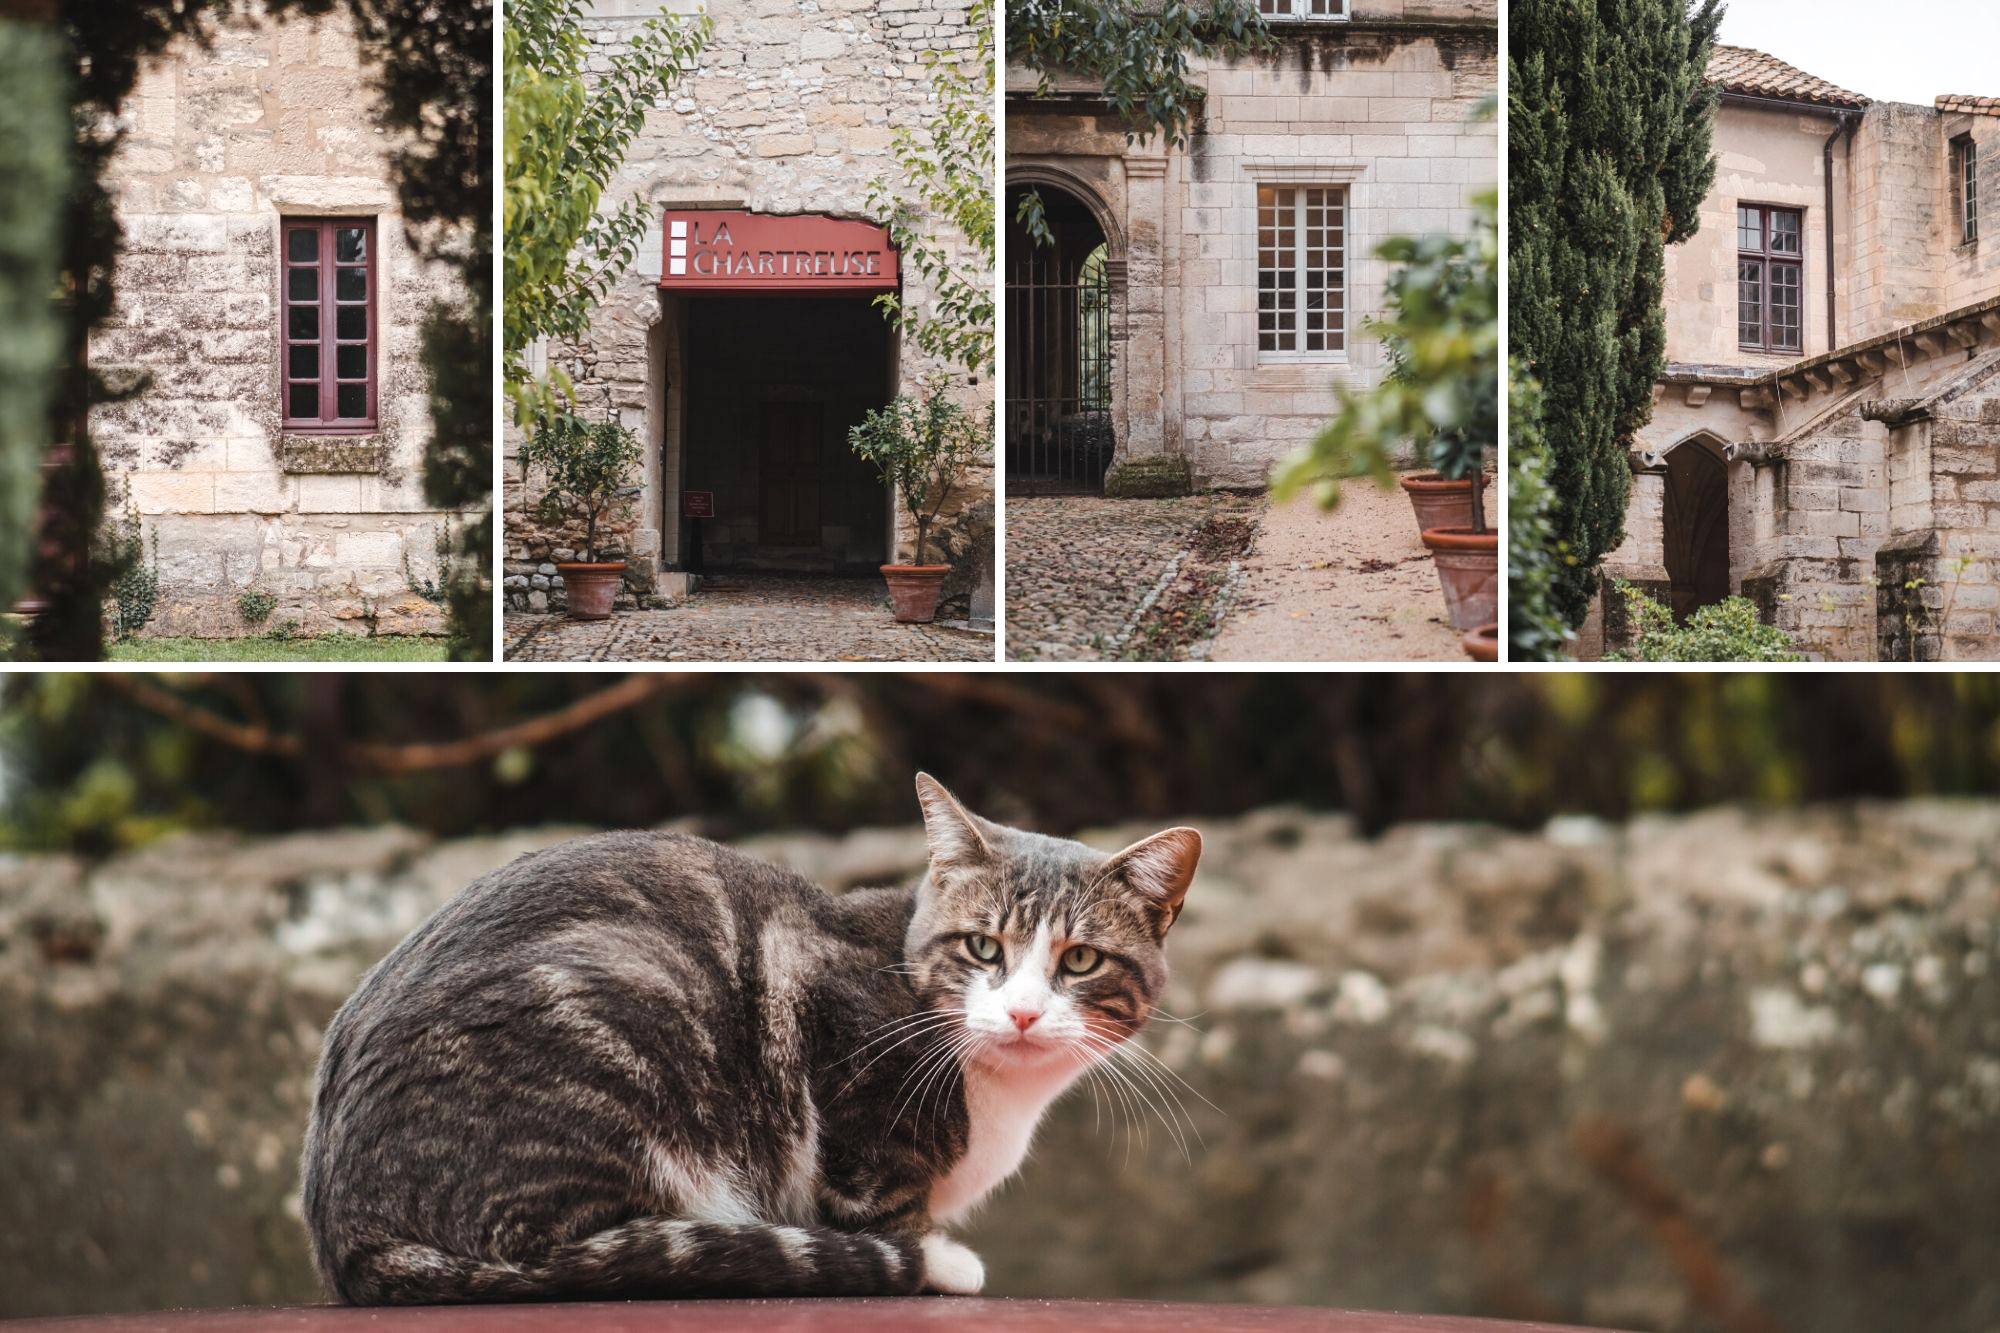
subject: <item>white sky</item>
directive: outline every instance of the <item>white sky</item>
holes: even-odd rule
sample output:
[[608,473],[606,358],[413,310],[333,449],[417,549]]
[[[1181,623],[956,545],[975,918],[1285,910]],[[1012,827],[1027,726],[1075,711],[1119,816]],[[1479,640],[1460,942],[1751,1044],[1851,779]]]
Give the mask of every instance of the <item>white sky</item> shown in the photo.
[[1836,85],[1876,99],[1929,105],[1941,93],[2000,97],[2000,0],[1802,0],[1729,0],[1720,36],[1722,43],[1758,49]]

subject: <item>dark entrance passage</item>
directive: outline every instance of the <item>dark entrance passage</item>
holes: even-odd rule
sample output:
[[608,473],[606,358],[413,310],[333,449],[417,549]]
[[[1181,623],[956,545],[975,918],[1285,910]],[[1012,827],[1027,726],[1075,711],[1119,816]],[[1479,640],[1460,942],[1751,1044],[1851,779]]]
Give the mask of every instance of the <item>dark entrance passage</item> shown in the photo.
[[[681,489],[714,493],[714,517],[700,519],[701,562],[706,571],[872,572],[888,557],[890,498],[875,471],[851,453],[847,431],[892,396],[891,332],[881,313],[865,300],[837,298],[703,298],[686,302],[685,462]],[[679,560],[688,561],[693,538],[692,521],[682,522]]]
[[[1105,235],[1086,206],[1058,188],[1043,184],[1011,190],[1008,202],[1010,225],[1007,284],[1006,486],[1011,494],[1097,493],[1115,448],[1111,412],[1110,296]],[[1020,198],[1031,188],[1039,195],[1052,240],[1039,245],[1015,219]]]
[[1669,576],[1671,608],[1677,621],[1684,622],[1695,610],[1724,601],[1730,594],[1730,560],[1728,526],[1728,480],[1725,462],[1701,440],[1693,440],[1668,452],[1664,509],[1664,561]]

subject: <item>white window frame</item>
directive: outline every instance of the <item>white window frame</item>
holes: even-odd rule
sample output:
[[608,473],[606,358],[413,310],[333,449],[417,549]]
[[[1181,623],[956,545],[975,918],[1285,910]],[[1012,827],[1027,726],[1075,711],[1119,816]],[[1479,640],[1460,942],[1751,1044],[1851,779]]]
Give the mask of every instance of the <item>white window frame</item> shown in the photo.
[[[1258,298],[1255,330],[1258,363],[1339,363],[1348,361],[1352,283],[1353,223],[1353,190],[1345,181],[1258,179],[1255,211],[1257,235],[1254,239]],[[1306,339],[1304,294],[1307,289],[1305,260],[1307,191],[1324,190],[1338,193],[1341,222],[1338,266],[1327,271],[1338,276],[1339,308],[1336,318],[1330,309],[1326,333],[1338,339],[1339,346],[1307,351],[1302,345]],[[1288,350],[1263,348],[1262,303],[1264,264],[1261,237],[1263,218],[1262,192],[1267,189],[1277,192],[1292,191],[1294,245],[1290,252],[1290,267],[1295,276],[1294,347]]]
[[[1259,0],[1260,15],[1268,20],[1272,19],[1317,22],[1340,22],[1349,20],[1350,0]],[[1315,6],[1323,7],[1323,12],[1316,12]],[[1273,8],[1265,9],[1266,2],[1272,4]]]

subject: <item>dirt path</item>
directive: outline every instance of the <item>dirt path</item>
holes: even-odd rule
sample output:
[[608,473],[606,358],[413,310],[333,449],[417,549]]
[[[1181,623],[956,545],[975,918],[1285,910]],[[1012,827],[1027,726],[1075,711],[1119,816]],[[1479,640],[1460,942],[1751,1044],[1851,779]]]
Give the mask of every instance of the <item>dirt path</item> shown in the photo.
[[[1306,497],[1268,509],[1220,628],[1204,655],[1215,661],[1464,661],[1459,635],[1447,623],[1437,575],[1417,533],[1409,502],[1400,488],[1384,491],[1364,479],[1343,487],[1341,505],[1328,514]],[[1493,494],[1487,491],[1488,514],[1492,514]]]

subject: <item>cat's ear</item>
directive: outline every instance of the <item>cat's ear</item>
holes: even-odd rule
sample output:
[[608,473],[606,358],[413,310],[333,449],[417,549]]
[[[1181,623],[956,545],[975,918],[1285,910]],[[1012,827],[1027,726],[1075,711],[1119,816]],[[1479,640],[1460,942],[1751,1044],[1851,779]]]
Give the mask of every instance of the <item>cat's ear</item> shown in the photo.
[[990,858],[991,851],[972,817],[944,786],[928,774],[919,772],[915,784],[924,819],[931,866],[935,872],[944,872],[982,864]]
[[1116,853],[1106,865],[1106,874],[1118,878],[1158,913],[1163,936],[1179,914],[1184,899],[1194,877],[1202,847],[1200,833],[1189,827],[1175,827],[1141,840]]

